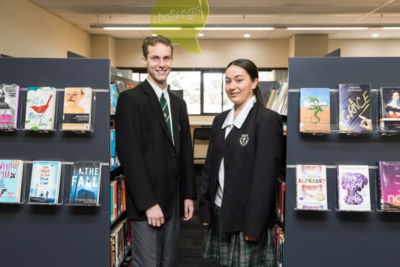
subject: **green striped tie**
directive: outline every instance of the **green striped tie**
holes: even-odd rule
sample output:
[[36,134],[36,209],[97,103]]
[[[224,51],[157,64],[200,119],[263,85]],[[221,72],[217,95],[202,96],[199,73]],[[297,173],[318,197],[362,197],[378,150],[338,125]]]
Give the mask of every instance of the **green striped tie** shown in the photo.
[[166,99],[164,95],[164,93],[162,93],[160,98],[160,102],[162,110],[167,126],[169,133],[172,139],[172,134],[171,123],[169,111],[168,106]]

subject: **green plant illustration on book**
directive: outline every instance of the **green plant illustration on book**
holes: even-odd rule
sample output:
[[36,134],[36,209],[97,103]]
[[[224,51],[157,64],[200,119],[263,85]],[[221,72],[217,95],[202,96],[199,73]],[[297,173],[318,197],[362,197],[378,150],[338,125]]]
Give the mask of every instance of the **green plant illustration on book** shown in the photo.
[[319,104],[319,100],[317,98],[310,96],[308,96],[309,100],[313,105],[314,106],[308,109],[310,110],[314,110],[314,113],[310,120],[312,124],[318,124],[320,121],[320,117],[318,117],[318,113],[323,111],[322,107]]

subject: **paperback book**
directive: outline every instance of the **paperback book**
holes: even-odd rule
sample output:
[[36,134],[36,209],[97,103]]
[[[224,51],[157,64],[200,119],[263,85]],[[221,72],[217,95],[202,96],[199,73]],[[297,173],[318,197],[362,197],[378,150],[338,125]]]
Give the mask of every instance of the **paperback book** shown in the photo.
[[339,210],[350,211],[371,211],[370,188],[369,169],[367,165],[338,165],[337,169],[338,177],[337,175],[338,199],[338,206]]
[[300,122],[299,126],[300,132],[309,133],[330,133],[330,88],[300,88]]
[[115,84],[111,84],[110,87],[110,113],[111,115],[115,115],[117,104],[118,99],[119,95]]
[[101,170],[100,163],[88,162],[79,162],[74,165],[72,173],[71,185],[70,196],[70,204],[96,205],[99,204],[100,183],[101,179]]
[[379,170],[380,192],[380,199],[381,209],[385,211],[400,211],[400,161],[393,162],[381,161],[379,163]]
[[372,132],[371,109],[370,84],[339,84],[339,131],[346,133],[353,133]]
[[53,130],[54,128],[55,113],[56,93],[56,89],[52,87],[28,87],[27,90],[26,111],[25,122],[25,129],[30,130]]
[[9,129],[13,129],[17,128],[18,107],[20,87],[15,84],[10,85],[4,84],[0,84],[0,130]]
[[61,162],[51,161],[34,161],[33,163],[31,180],[29,196],[29,203],[40,203],[55,204],[59,202],[59,192],[61,176]]
[[21,199],[21,193],[23,174],[23,160],[0,160],[0,203],[19,203]]
[[76,87],[76,88],[70,87],[72,88],[65,88],[64,93],[64,103],[62,123],[62,130],[91,130],[92,105],[92,89],[88,87],[80,88]]
[[381,88],[380,92],[381,100],[381,112],[380,127],[381,131],[396,132],[400,132],[400,88]]
[[327,210],[327,188],[326,169],[326,165],[296,165],[296,208],[303,210]]

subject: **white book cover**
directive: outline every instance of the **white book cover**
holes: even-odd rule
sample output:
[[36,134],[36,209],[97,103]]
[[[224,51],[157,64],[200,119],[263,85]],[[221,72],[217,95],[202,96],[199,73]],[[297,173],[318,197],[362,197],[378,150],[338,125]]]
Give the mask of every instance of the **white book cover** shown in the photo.
[[30,130],[53,130],[54,128],[55,113],[56,93],[56,89],[52,87],[28,87],[27,90],[26,111],[25,122],[25,129]]
[[64,89],[64,102],[63,113],[62,130],[91,130],[92,104],[92,89],[89,87],[84,87],[80,88],[76,87],[72,87]]
[[324,165],[296,165],[296,208],[304,210],[328,210],[327,199],[327,189],[326,166]]
[[371,211],[370,188],[369,169],[367,165],[338,165],[337,169],[338,193],[338,206],[339,210],[356,211]]
[[51,204],[55,204],[59,202],[59,191],[61,176],[61,162],[51,161],[34,161],[33,164],[29,195],[29,202],[44,203]]

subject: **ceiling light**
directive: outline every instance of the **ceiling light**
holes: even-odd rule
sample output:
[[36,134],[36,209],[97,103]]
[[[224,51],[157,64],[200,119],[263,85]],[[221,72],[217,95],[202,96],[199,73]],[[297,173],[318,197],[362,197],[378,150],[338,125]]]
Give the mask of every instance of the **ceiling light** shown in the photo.
[[366,27],[288,27],[285,29],[295,31],[315,31],[334,30],[367,30],[370,28]]
[[204,35],[204,33],[200,33],[199,32],[198,37],[203,37]]
[[104,26],[103,29],[106,30],[139,30],[143,31],[160,30],[182,30],[182,27],[132,27],[114,26]]
[[151,36],[155,37],[156,36],[158,35],[156,34],[151,34]]
[[373,38],[378,38],[379,36],[379,34],[377,33],[375,33],[373,34],[372,35]]
[[250,38],[251,35],[249,34],[244,34],[243,37],[246,38]]
[[400,30],[400,27],[383,27],[380,29],[385,30]]
[[273,27],[238,27],[234,26],[236,27],[213,27],[195,28],[198,30],[217,31],[238,31],[242,30],[249,31],[268,31],[276,29]]

